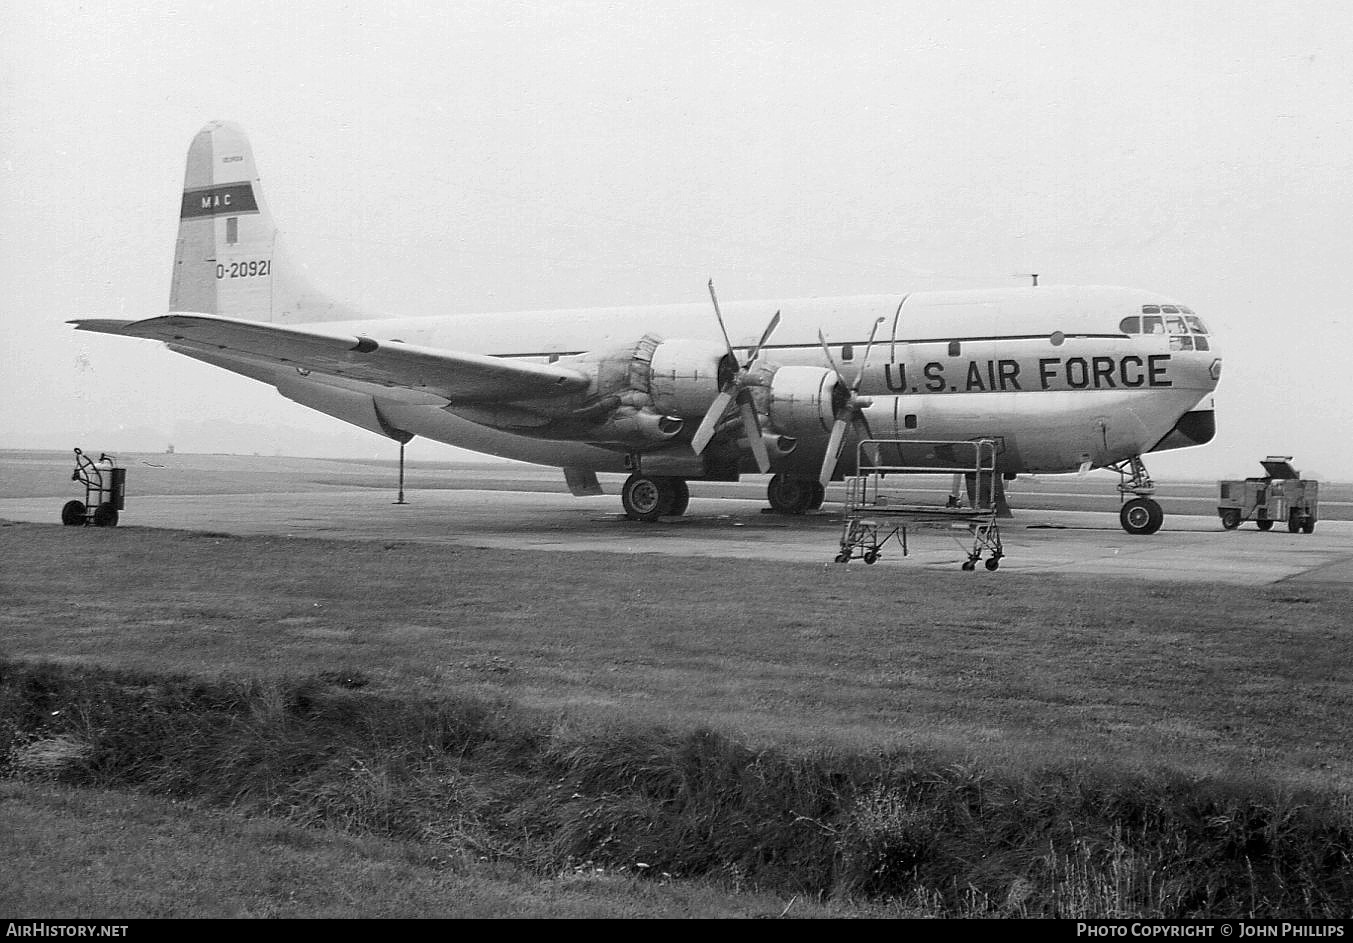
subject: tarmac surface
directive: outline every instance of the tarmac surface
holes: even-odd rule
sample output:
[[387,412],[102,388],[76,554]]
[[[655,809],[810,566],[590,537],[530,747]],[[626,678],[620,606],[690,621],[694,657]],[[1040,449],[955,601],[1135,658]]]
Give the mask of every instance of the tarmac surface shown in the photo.
[[[501,470],[458,470],[455,487],[420,487],[406,492],[407,504],[396,505],[388,476],[380,488],[364,480],[355,487],[341,476],[325,481],[275,474],[256,490],[236,474],[232,493],[223,493],[219,481],[205,493],[192,493],[190,477],[175,493],[130,495],[119,526],[257,535],[422,543],[516,550],[642,554],[679,557],[734,558],[835,566],[843,531],[842,507],[830,499],[822,511],[795,518],[763,513],[762,484],[722,486],[695,483],[687,515],[650,524],[628,521],[620,510],[617,481],[604,480],[608,495],[580,499],[561,492],[558,471],[514,468],[509,476]],[[1289,581],[1353,583],[1353,522],[1321,519],[1312,535],[1290,534],[1283,524],[1263,533],[1250,524],[1225,532],[1215,515],[1175,513],[1167,500],[1165,526],[1153,536],[1130,536],[1119,528],[1116,498],[1095,500],[1104,510],[1020,509],[1017,495],[1015,518],[999,522],[1005,554],[995,574],[978,565],[974,579],[999,579],[1003,573],[1043,573],[1100,578],[1121,577],[1158,581],[1258,585]],[[870,514],[884,533],[905,525],[907,554],[895,539],[885,544],[872,572],[897,574],[927,570],[958,570],[974,543],[962,521],[921,522],[903,515]],[[79,493],[56,494],[0,498],[0,520],[56,524],[63,502]],[[858,558],[845,565],[865,568]]]

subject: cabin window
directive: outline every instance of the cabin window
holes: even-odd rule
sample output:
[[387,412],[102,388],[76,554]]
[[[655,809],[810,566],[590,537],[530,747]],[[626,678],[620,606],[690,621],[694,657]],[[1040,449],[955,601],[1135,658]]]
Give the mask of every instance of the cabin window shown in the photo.
[[904,414],[904,428],[909,429],[917,429],[917,414]]
[[1142,310],[1142,314],[1160,314],[1160,305],[1143,305]]
[[961,346],[960,342],[956,340],[951,340],[948,345],[948,355],[952,357],[960,356],[961,350]]
[[234,245],[238,243],[238,217],[228,217],[226,220],[226,244]]
[[843,344],[841,348],[841,357],[843,361],[853,361],[853,345],[849,344]]
[[1209,333],[1201,319],[1192,315],[1185,315],[1185,321],[1193,332],[1197,334],[1205,334]]
[[1120,331],[1126,334],[1136,334],[1141,332],[1141,319],[1137,316],[1132,316],[1123,319],[1120,323]]
[[1147,334],[1160,334],[1164,333],[1164,324],[1162,318],[1158,315],[1153,316],[1147,315],[1142,318],[1142,333]]
[[1178,307],[1173,305],[1161,305],[1160,308],[1162,313],[1167,314],[1177,314],[1181,312]]
[[1201,335],[1194,337],[1195,347],[1197,350],[1204,351],[1210,350],[1210,343],[1207,337]]
[[1178,316],[1169,316],[1165,318],[1169,334],[1183,334],[1188,333],[1182,318]]

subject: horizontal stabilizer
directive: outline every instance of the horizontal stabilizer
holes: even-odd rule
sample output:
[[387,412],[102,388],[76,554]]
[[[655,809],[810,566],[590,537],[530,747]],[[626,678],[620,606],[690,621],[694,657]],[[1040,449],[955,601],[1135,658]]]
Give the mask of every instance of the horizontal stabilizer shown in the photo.
[[421,348],[396,341],[381,341],[351,334],[330,333],[196,314],[174,314],[138,321],[91,319],[70,322],[80,329],[163,341],[178,352],[207,354],[217,364],[268,365],[294,368],[300,377],[333,378],[347,384],[356,383],[432,395],[453,403],[502,403],[562,396],[585,391],[591,381],[585,373],[555,364],[541,364],[477,354]]

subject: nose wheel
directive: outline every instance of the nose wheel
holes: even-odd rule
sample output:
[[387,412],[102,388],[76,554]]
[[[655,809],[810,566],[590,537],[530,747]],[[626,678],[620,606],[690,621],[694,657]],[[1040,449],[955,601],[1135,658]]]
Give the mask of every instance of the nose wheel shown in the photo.
[[1135,535],[1150,535],[1158,531],[1163,523],[1163,511],[1158,503],[1150,498],[1138,497],[1124,503],[1120,511],[1120,524],[1127,533]]

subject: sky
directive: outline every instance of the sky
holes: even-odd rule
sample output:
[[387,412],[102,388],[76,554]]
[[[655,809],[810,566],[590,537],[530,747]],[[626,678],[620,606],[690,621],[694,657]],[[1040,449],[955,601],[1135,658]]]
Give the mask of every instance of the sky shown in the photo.
[[[68,448],[394,457],[395,444],[284,400],[271,388],[170,353],[160,345],[76,332],[63,322],[76,317],[150,317],[166,312],[186,146],[208,120],[234,120],[248,131],[268,200],[294,254],[329,292],[373,309],[407,315],[703,301],[710,276],[724,299],[823,296],[1028,284],[1108,284],[1150,289],[1193,306],[1215,332],[1225,362],[1212,445],[1147,457],[1156,479],[1256,476],[1263,455],[1288,454],[1307,477],[1353,480],[1349,381],[1353,328],[1347,309],[1353,249],[1353,6],[1340,2],[693,2],[277,3],[63,2],[7,5],[0,44],[0,448]],[[408,448],[411,459],[459,458],[459,451],[418,439]]]

